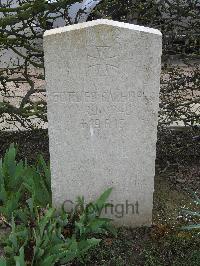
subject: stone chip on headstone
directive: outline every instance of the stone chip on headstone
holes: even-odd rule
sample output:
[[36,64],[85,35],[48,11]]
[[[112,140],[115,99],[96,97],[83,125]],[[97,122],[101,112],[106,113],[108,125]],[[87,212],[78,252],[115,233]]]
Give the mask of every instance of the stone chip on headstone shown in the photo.
[[59,207],[64,201],[68,202],[67,208],[71,208],[77,197],[83,195],[87,202],[95,199],[109,187],[114,188],[109,200],[114,206],[104,211],[112,218],[117,225],[133,226],[150,225],[152,220],[154,182],[159,96],[162,37],[158,30],[109,20],[98,20],[46,31],[44,35],[44,47],[48,105],[48,115],[53,202],[54,206]]

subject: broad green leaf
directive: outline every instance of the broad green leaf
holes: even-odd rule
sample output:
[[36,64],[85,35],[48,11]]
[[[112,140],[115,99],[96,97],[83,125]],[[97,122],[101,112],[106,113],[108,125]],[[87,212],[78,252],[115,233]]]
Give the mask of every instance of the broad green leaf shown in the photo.
[[108,222],[105,227],[106,230],[116,237],[117,235],[117,229],[109,222]]
[[7,266],[7,263],[5,258],[1,257],[0,258],[0,266]]
[[77,257],[78,249],[78,245],[76,239],[72,239],[70,245],[67,245],[65,246],[66,250],[65,250],[59,254],[60,259],[60,263],[62,264],[67,263],[73,260]]
[[3,170],[2,159],[0,159],[0,191],[1,189],[1,185],[4,184],[4,175]]
[[78,229],[77,232],[79,231],[81,237],[85,232],[85,228],[83,224],[79,222],[75,222],[75,228]]
[[22,223],[23,221],[24,225],[27,224],[28,217],[27,213],[25,209],[18,209],[16,210],[15,210],[13,214],[14,214],[14,218],[15,216],[16,218],[21,220]]
[[55,209],[52,208],[48,210],[47,211],[45,214],[45,215],[39,223],[39,227],[40,235],[42,236],[44,232],[46,226],[49,222],[55,212]]
[[83,240],[78,243],[78,246],[79,256],[81,256],[87,252],[88,250],[97,245],[101,242],[101,239],[92,238],[90,239]]
[[56,264],[54,263],[56,263],[58,259],[57,258],[57,254],[55,255],[48,255],[46,259],[45,257],[40,264],[41,266],[45,265],[46,266],[51,266]]
[[19,251],[20,255],[19,253],[19,256],[15,256],[14,258],[16,263],[16,266],[26,266],[25,258],[24,253],[24,249],[22,246]]
[[6,190],[5,191],[5,186],[2,184],[0,192],[0,202],[1,200],[4,204],[5,205],[6,200],[7,202],[8,194]]
[[101,229],[101,227],[107,223],[107,220],[102,218],[98,218],[92,221],[88,224],[88,228],[92,231],[90,232],[95,232],[100,229]]
[[9,174],[10,177],[14,177],[15,173],[16,165],[15,157],[16,159],[16,150],[14,146],[14,144],[11,144],[5,155],[3,163],[4,167],[4,171]]
[[98,211],[101,212],[103,207],[104,207],[104,205],[108,199],[112,191],[112,188],[107,189],[96,201],[96,204],[98,208]]

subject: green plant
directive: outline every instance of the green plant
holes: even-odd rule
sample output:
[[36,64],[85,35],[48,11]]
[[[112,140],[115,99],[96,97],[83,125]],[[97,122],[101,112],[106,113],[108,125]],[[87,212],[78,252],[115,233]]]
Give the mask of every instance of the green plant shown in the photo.
[[76,205],[72,213],[66,213],[62,207],[59,213],[51,206],[50,175],[49,168],[41,156],[37,160],[36,166],[30,166],[25,162],[16,162],[16,150],[14,145],[12,144],[1,161],[0,174],[0,216],[5,224],[10,227],[11,231],[7,239],[4,243],[4,247],[6,258],[1,258],[0,265],[34,265],[32,266],[63,264],[77,259],[79,261],[84,262],[84,258],[88,251],[95,246],[101,241],[100,234],[116,233],[110,223],[111,219],[101,218],[100,216],[103,209],[107,204],[106,202],[112,190],[111,188],[107,190],[94,202],[85,204],[84,198],[79,197]]
[[29,166],[26,161],[24,163],[23,161],[17,162],[16,159],[16,147],[12,144],[6,152],[4,158],[0,160],[0,213],[8,219],[11,219],[12,213],[16,210],[20,208],[25,203],[28,198],[32,198],[37,205],[45,207],[46,205],[51,203],[50,175],[49,167],[46,164],[42,156],[39,157],[37,161],[36,166]]
[[[182,209],[181,211],[183,215],[187,216],[188,218],[188,216],[194,218],[200,218],[200,211],[193,211],[185,209]],[[195,223],[197,224],[192,224],[185,226],[184,226],[180,229],[185,230],[189,230],[196,229],[200,230],[200,223]],[[200,206],[200,199],[195,192],[191,192],[191,195],[192,193],[194,199],[194,203],[198,206]]]
[[[28,264],[31,265],[53,265],[56,263],[63,264],[76,259],[82,262],[84,261],[84,256],[90,249],[99,244],[101,239],[91,236],[101,233],[107,234],[108,230],[113,232],[115,230],[110,230],[111,226],[109,225],[110,220],[101,218],[93,212],[91,212],[89,218],[87,206],[80,212],[74,212],[73,217],[77,217],[73,224],[69,215],[63,210],[57,215],[55,209],[48,207],[45,209],[38,207],[34,207],[32,199],[28,199],[26,207],[22,210],[15,211],[16,219],[12,218],[11,227],[11,232],[8,239],[5,244],[5,251],[8,265],[13,265],[13,258],[17,264],[17,261],[19,266]],[[106,200],[105,196],[110,194],[111,190],[109,188],[109,194],[107,190],[103,195],[104,199]],[[106,202],[102,202],[103,206]]]
[[6,244],[5,250],[7,257],[7,261],[9,265],[13,263],[13,259],[21,265],[26,265],[27,263],[31,265],[53,265],[58,262],[61,264],[66,263],[76,258],[82,259],[85,252],[100,242],[100,240],[95,238],[89,238],[78,241],[75,234],[66,239],[63,232],[68,223],[68,218],[66,213],[62,213],[62,215],[56,216],[55,213],[55,209],[51,208],[47,208],[42,212],[37,208],[33,211],[32,207],[29,203],[29,211],[34,214],[35,217],[26,217],[28,218],[26,222],[19,225],[13,219],[12,222],[11,232]]
[[28,167],[26,174],[27,177],[23,184],[31,196],[35,203],[37,205],[45,207],[48,204],[52,205],[51,204],[51,197],[52,199],[51,190],[51,182],[50,171],[49,166],[45,163],[44,158],[40,155],[35,166]]
[[95,202],[86,205],[83,198],[78,198],[76,207],[75,208],[76,212],[74,214],[73,220],[78,214],[79,218],[75,223],[75,230],[80,239],[84,238],[87,235],[91,233],[105,233],[108,231],[115,235],[116,233],[115,229],[114,228],[110,223],[111,219],[107,218],[100,218],[103,209],[110,205],[110,204],[106,202],[112,190],[112,188],[107,189]]

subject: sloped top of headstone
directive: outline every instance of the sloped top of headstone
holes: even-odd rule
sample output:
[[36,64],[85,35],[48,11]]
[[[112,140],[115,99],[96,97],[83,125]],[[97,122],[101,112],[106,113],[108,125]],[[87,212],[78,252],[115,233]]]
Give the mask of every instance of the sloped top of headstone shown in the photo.
[[104,19],[97,19],[99,20],[95,20],[87,22],[81,23],[63,27],[58,28],[45,31],[44,36],[52,35],[56,34],[60,34],[66,32],[78,30],[86,28],[94,27],[100,25],[106,25],[120,28],[124,29],[128,29],[137,31],[149,33],[151,34],[162,35],[162,34],[159,30],[152,28],[136,25],[127,23],[110,20]]

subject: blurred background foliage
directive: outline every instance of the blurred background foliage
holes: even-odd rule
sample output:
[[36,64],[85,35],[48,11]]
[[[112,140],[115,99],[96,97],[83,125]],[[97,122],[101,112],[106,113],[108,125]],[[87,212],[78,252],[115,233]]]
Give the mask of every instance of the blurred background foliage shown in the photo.
[[[157,28],[163,33],[163,47],[162,68],[160,101],[159,124],[160,128],[178,123],[183,126],[187,125],[193,128],[197,128],[199,124],[200,102],[199,77],[200,69],[199,65],[200,47],[200,4],[198,0],[142,0],[138,1],[134,0],[103,0],[93,11],[89,16],[89,20],[100,18],[105,18]],[[42,41],[44,31],[57,26],[57,20],[62,25],[67,25],[71,24],[68,12],[69,6],[77,0],[61,0],[48,2],[44,0],[16,0],[16,5],[13,5],[13,1],[7,0],[5,1],[0,1],[0,49],[1,53],[0,84],[0,108],[1,130],[10,128],[19,129],[34,129],[43,127],[47,127],[46,105],[44,75],[44,71]],[[7,54],[11,54],[10,58]]]

